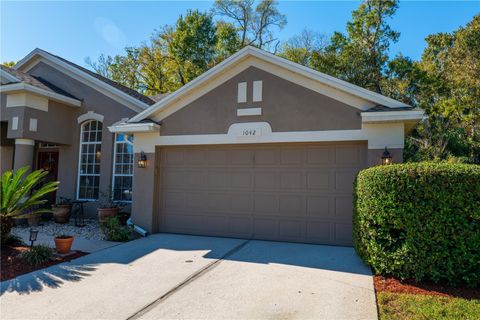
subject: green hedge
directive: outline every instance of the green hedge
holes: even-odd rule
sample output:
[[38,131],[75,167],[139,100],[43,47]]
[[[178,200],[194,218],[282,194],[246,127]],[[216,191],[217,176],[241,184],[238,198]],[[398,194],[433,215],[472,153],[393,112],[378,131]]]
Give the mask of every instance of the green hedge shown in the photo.
[[480,166],[476,165],[437,163],[408,163],[368,168],[358,174],[355,185],[354,216],[354,244],[357,251],[364,261],[372,267],[374,274],[390,275],[404,279],[431,280],[435,282],[445,282],[451,285],[461,285],[476,286],[480,285]]

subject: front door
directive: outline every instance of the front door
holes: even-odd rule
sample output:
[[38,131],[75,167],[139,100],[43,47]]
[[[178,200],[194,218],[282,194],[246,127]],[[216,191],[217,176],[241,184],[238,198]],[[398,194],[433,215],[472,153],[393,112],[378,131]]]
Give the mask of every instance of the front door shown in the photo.
[[[58,169],[59,151],[39,151],[37,159],[37,169],[42,169],[48,171],[48,175],[45,178],[45,182],[56,181],[58,173]],[[46,195],[46,199],[48,200],[48,204],[54,204],[56,199],[56,192],[53,192]]]

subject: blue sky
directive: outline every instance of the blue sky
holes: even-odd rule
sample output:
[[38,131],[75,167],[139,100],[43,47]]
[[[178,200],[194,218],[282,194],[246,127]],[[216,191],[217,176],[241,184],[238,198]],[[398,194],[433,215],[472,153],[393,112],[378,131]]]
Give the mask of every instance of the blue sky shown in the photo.
[[[84,58],[89,56],[95,59],[102,53],[112,55],[122,52],[123,47],[137,45],[144,41],[148,40],[153,31],[166,24],[174,24],[179,15],[187,10],[197,8],[203,11],[209,10],[212,6],[212,1],[112,2],[8,2],[0,0],[0,61],[19,60],[36,47],[42,48],[79,64],[85,65]],[[425,37],[429,34],[439,32],[450,32],[467,23],[476,14],[480,13],[480,1],[402,1],[396,14],[391,21],[392,28],[401,32],[400,41],[391,47],[391,56],[400,52],[415,59],[419,59],[425,45]],[[305,28],[329,35],[335,31],[345,31],[346,22],[351,18],[351,13],[358,5],[360,1],[280,1],[279,9],[287,16],[288,24],[279,34],[281,40],[285,40],[300,32]]]

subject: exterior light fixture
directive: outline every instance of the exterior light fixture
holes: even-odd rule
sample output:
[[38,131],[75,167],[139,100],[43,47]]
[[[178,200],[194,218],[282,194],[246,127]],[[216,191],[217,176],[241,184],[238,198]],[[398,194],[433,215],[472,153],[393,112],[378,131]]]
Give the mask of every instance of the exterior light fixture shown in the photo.
[[146,168],[147,164],[147,158],[144,152],[142,151],[140,155],[137,164],[138,162],[138,167],[141,168]]
[[29,246],[33,247],[33,243],[37,240],[37,236],[39,231],[35,229],[31,228],[30,231],[29,239],[31,243],[31,245]]
[[388,165],[393,163],[391,154],[390,153],[387,148],[386,146],[385,149],[383,153],[381,158],[382,160],[382,165]]

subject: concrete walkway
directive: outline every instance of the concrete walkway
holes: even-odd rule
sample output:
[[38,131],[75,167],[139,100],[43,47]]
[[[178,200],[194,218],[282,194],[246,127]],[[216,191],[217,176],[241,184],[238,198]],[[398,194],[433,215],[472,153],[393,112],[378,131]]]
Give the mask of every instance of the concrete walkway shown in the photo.
[[350,248],[206,237],[160,234],[148,237],[99,251],[71,262],[55,266],[1,283],[2,296],[0,302],[2,319],[234,319],[274,319],[281,318],[304,319],[377,319],[372,278],[369,271]]
[[[79,237],[75,237],[72,247],[72,250],[77,250],[91,253],[111,247],[118,245],[121,242],[116,242],[103,240],[87,239]],[[46,245],[50,247],[55,248],[54,237],[52,236],[41,233],[39,233],[35,245],[39,244]],[[30,234],[28,230],[16,230],[14,233],[22,239],[25,244],[30,244],[29,238]]]

